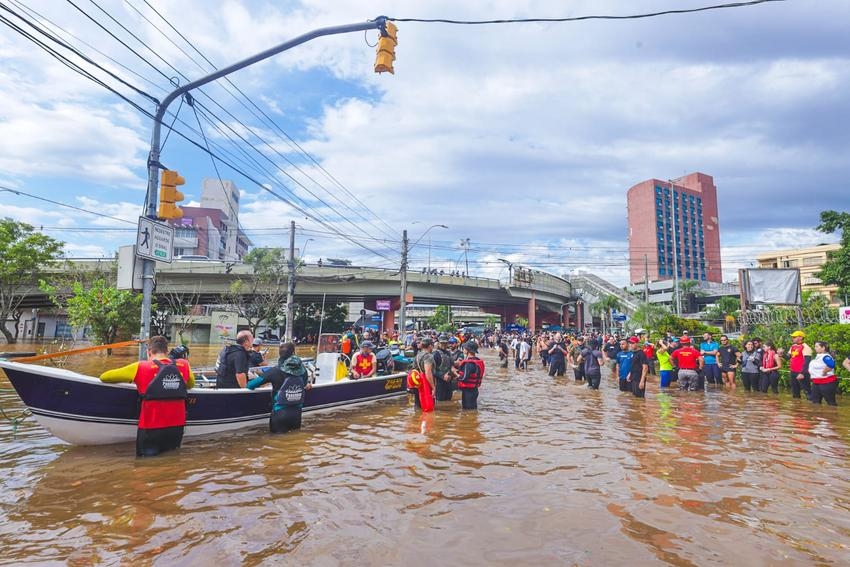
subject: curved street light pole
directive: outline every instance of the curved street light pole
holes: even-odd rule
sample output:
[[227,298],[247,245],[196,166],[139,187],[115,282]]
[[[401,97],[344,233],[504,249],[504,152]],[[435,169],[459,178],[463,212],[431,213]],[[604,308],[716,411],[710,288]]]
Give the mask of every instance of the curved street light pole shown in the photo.
[[403,230],[402,251],[402,257],[400,270],[401,290],[399,312],[399,332],[403,342],[406,331],[406,319],[407,295],[407,280],[408,258],[409,250],[416,246],[428,233],[431,230],[438,227],[448,229],[448,226],[441,224],[434,224],[424,231],[420,237],[411,245],[409,245],[408,234],[407,229]]
[[[148,163],[148,186],[146,197],[144,216],[153,219],[157,218],[158,193],[160,161],[160,139],[164,116],[170,104],[185,93],[292,48],[320,37],[376,29],[386,33],[387,18],[382,15],[373,20],[357,23],[316,29],[301,35],[179,87],[170,93],[158,104],[154,119]],[[155,266],[155,261],[148,259],[143,260],[143,295],[139,353],[140,361],[147,357],[147,345],[145,341],[150,337],[150,325]]]
[[512,287],[511,286],[513,282],[512,273],[514,263],[502,258],[497,258],[498,261],[505,263],[508,267],[509,270],[508,287]]

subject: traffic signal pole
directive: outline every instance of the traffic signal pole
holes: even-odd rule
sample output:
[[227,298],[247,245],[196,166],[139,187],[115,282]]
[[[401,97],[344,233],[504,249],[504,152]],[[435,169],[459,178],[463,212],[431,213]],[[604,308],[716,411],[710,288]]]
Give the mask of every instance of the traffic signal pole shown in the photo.
[[[158,186],[159,182],[159,169],[163,167],[160,162],[160,141],[163,118],[170,104],[184,94],[230,74],[314,39],[325,36],[378,29],[384,38],[389,35],[387,29],[388,21],[385,16],[380,16],[371,21],[321,28],[311,31],[257,54],[179,87],[167,95],[158,105],[154,120],[148,164],[148,185],[145,204],[145,216],[152,219],[157,219]],[[139,358],[143,361],[147,356],[147,346],[145,341],[150,337],[151,312],[154,283],[155,264],[154,260],[144,259],[143,264],[143,295]]]

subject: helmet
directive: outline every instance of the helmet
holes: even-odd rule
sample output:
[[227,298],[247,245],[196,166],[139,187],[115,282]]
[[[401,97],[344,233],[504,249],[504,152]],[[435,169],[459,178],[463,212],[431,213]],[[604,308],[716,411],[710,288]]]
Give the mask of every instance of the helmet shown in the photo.
[[451,344],[456,344],[458,343],[458,339],[455,337],[450,337],[447,341]]
[[172,359],[184,359],[188,358],[189,354],[189,349],[184,345],[179,345],[174,348],[168,353],[168,357]]
[[793,337],[804,337],[806,336],[804,332],[800,330],[799,330],[792,332],[790,336]]

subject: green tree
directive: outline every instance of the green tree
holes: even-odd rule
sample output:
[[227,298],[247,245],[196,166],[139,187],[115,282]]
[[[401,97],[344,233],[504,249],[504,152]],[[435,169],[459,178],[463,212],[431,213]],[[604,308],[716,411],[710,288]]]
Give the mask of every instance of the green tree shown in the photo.
[[104,279],[96,279],[88,287],[79,282],[73,283],[73,295],[67,299],[67,307],[69,323],[79,330],[90,326],[95,344],[109,344],[121,339],[129,339],[139,328],[141,313],[142,295],[131,291],[116,289],[113,284]]
[[825,284],[839,286],[838,294],[847,297],[850,293],[850,213],[827,210],[820,213],[821,223],[816,227],[819,231],[829,234],[841,231],[840,249],[828,253],[828,260],[823,265],[821,271],[817,273],[817,277]]
[[17,332],[13,335],[5,325],[8,320],[20,321],[20,306],[24,298],[38,286],[39,279],[45,268],[61,257],[65,244],[37,231],[30,225],[5,218],[0,221],[0,330],[8,343],[16,342]]
[[426,320],[426,325],[431,329],[441,331],[445,331],[451,329],[449,306],[441,305],[436,307],[434,314]]
[[602,324],[602,331],[607,332],[613,327],[613,311],[618,310],[622,308],[622,303],[620,299],[613,295],[608,294],[601,297],[598,301],[591,305],[591,313],[600,317]]
[[343,331],[346,318],[348,313],[346,304],[342,303],[325,304],[323,313],[321,302],[309,302],[296,305],[293,326],[293,333],[298,337],[304,337],[311,334],[318,334],[319,330],[320,316],[322,332],[334,333]]
[[221,297],[222,302],[241,317],[247,320],[252,333],[256,334],[258,328],[263,322],[272,327],[280,326],[284,322],[288,280],[287,250],[280,248],[254,248],[242,260],[253,267],[250,275],[236,279]]
[[632,314],[629,326],[634,329],[639,328],[644,328],[650,331],[655,331],[659,330],[659,322],[671,313],[665,305],[648,302],[641,302]]

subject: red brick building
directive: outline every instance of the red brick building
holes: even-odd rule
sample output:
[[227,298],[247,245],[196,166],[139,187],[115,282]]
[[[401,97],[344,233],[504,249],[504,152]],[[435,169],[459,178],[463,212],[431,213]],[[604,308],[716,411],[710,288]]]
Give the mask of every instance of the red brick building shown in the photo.
[[708,281],[722,283],[722,278],[717,193],[712,176],[696,172],[670,182],[654,179],[644,181],[630,188],[627,195],[630,280],[632,284],[643,283],[647,274],[650,281],[673,279],[677,267],[680,280]]

